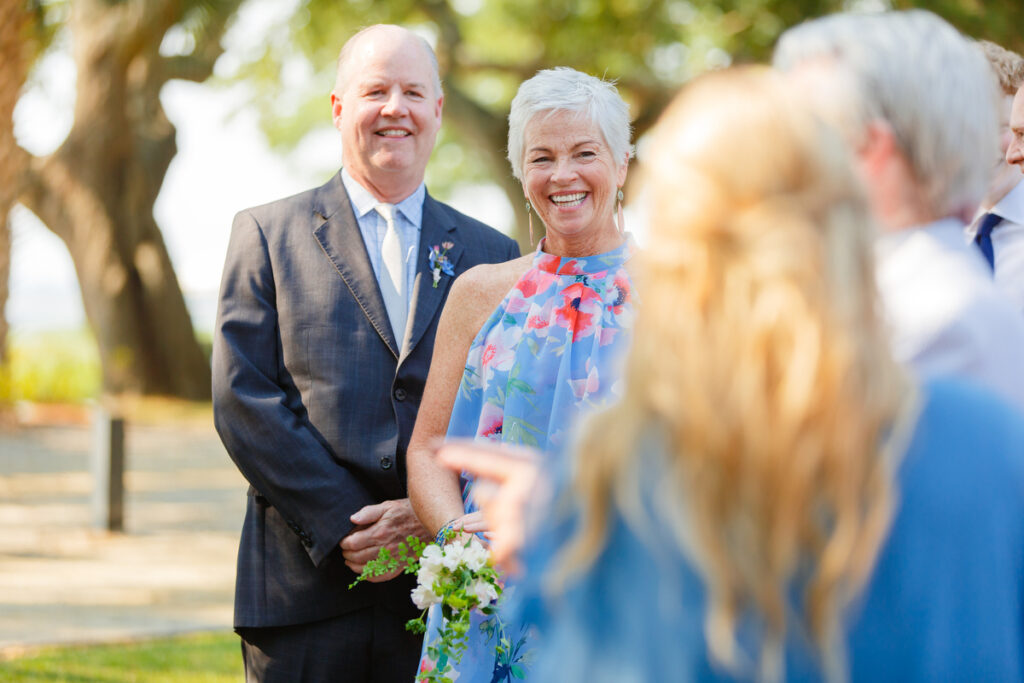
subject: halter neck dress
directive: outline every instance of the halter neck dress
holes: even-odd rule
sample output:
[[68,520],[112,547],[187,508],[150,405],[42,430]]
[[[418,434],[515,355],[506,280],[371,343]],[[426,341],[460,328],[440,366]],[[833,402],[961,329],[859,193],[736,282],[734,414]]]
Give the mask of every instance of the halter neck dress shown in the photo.
[[[561,257],[543,252],[544,240],[539,244],[530,267],[487,320],[472,342],[448,427],[448,437],[531,446],[550,459],[558,457],[580,417],[611,402],[620,395],[621,366],[633,322],[633,287],[625,266],[636,250],[631,238],[610,252],[584,257]],[[468,648],[455,667],[460,683],[522,681],[528,674],[530,644],[527,625],[502,623],[499,617],[473,614]],[[433,662],[425,653],[436,638],[442,615],[435,605],[429,616],[419,671],[445,666],[446,662]],[[465,480],[463,490],[466,513],[475,510],[471,481]],[[496,647],[503,638],[509,645],[496,655]],[[505,596],[510,595],[512,588],[506,583]]]

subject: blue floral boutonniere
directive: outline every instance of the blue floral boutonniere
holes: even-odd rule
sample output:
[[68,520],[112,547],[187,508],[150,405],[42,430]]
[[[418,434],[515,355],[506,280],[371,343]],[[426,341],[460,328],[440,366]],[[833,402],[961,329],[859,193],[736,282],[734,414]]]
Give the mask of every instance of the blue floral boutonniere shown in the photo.
[[455,275],[454,268],[447,256],[448,250],[455,246],[451,241],[446,241],[438,245],[432,246],[428,256],[433,278],[433,287],[437,288],[442,273],[451,277]]

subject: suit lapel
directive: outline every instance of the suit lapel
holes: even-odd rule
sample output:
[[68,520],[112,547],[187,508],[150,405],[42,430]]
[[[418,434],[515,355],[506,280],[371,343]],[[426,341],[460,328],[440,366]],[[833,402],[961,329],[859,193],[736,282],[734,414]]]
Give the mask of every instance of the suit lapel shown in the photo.
[[410,315],[412,319],[409,343],[406,348],[406,354],[410,353],[421,339],[438,311],[440,305],[454,278],[443,273],[436,288],[433,285],[433,277],[429,262],[429,252],[434,245],[439,246],[446,241],[454,243],[445,256],[456,267],[464,249],[458,238],[456,223],[443,211],[435,200],[427,193],[424,202],[420,242],[417,257],[416,278]]
[[398,348],[364,241],[339,173],[330,181],[319,189],[315,202],[316,224],[313,235],[359,305],[369,321],[397,359],[399,355]]

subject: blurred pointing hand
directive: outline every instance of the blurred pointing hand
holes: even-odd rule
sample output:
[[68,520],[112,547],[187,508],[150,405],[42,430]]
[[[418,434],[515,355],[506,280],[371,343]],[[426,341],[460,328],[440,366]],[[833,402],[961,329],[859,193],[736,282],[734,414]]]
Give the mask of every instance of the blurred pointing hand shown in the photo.
[[515,573],[519,571],[519,557],[525,538],[525,508],[535,489],[539,472],[539,460],[536,452],[522,448],[511,448],[461,442],[448,442],[437,453],[438,461],[456,472],[466,472],[474,477],[473,497],[487,521],[492,555],[497,566],[506,572]]

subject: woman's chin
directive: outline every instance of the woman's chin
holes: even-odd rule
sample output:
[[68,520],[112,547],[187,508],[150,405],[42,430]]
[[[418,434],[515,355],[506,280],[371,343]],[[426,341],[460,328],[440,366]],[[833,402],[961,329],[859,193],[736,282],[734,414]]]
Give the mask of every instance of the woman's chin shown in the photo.
[[582,217],[563,217],[559,220],[553,220],[546,225],[548,235],[563,238],[571,238],[591,236],[596,237],[608,231],[616,232],[614,221],[604,220],[600,221],[586,220]]

